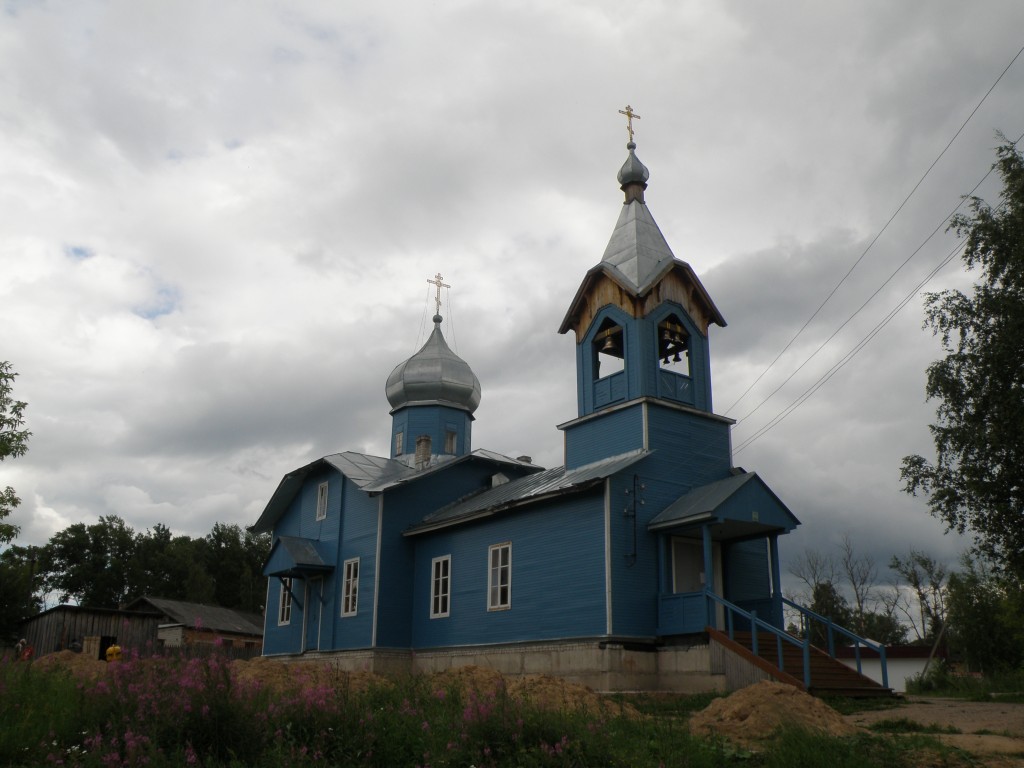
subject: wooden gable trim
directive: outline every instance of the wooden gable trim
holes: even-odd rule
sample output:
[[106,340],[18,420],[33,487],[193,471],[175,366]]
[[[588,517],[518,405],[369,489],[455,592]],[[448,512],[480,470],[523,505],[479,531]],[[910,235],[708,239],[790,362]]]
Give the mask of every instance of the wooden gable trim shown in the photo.
[[724,326],[726,322],[714,305],[706,291],[689,266],[677,260],[662,277],[657,280],[645,294],[637,295],[600,266],[586,276],[560,329],[561,334],[571,329],[575,331],[577,343],[581,343],[595,318],[602,308],[609,305],[616,306],[634,318],[645,317],[666,301],[681,305],[705,337],[712,323]]

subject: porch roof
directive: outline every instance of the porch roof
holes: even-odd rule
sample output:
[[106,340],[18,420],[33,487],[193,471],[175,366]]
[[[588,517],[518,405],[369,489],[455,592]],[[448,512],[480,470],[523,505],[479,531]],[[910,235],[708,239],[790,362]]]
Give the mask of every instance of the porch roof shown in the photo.
[[648,526],[649,531],[680,531],[710,523],[712,538],[716,540],[750,538],[773,533],[788,533],[801,523],[756,473],[739,470],[730,477],[696,488],[674,501],[653,519]]
[[320,551],[321,542],[306,538],[282,536],[274,543],[263,571],[263,576],[292,577],[304,578],[308,576],[332,571],[333,567]]

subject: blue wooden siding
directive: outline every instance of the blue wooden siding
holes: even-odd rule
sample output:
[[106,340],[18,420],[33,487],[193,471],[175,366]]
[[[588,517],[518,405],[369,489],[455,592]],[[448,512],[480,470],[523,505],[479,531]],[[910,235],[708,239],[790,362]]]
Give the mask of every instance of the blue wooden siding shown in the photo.
[[656,634],[657,622],[658,567],[657,537],[647,531],[647,524],[653,516],[649,506],[664,506],[668,503],[652,484],[647,473],[652,455],[625,472],[612,476],[610,484],[612,603],[612,633],[617,636],[652,637]]
[[[333,572],[325,581],[325,589],[329,585],[324,611],[325,630],[322,639],[322,649],[349,649],[368,648],[372,645],[374,585],[376,554],[378,500],[361,491],[350,480],[345,479],[344,525]],[[341,617],[344,576],[343,562],[353,558],[359,558],[359,568],[357,612],[355,616]]]
[[410,624],[413,609],[414,540],[403,536],[403,532],[431,512],[460,497],[488,486],[494,473],[498,471],[495,467],[481,462],[467,461],[385,492],[382,535],[380,590],[377,635],[377,647],[410,648],[412,634]]
[[615,455],[638,449],[643,448],[643,414],[641,404],[632,405],[564,426],[565,438],[565,466],[570,469]]
[[[563,501],[540,505],[518,512],[416,537],[412,647],[421,648],[599,636],[605,633],[605,609],[603,492],[592,492]],[[506,610],[487,610],[488,547],[505,542],[511,542],[511,607]],[[446,618],[430,619],[430,571],[432,558],[451,555],[451,590],[450,615]]]
[[770,576],[767,539],[761,539],[733,542],[723,548],[723,576],[725,583],[724,597],[744,607],[747,604],[770,600]]
[[293,580],[292,592],[299,597],[299,601],[293,601],[290,624],[278,626],[278,619],[282,585],[278,578],[269,579],[268,600],[266,611],[263,652],[266,656],[285,653],[297,653],[302,651],[303,638],[302,633],[303,624],[302,613],[298,603],[303,599],[305,584],[302,580]]
[[[577,346],[577,374],[578,414],[582,416],[597,412],[604,408],[644,396],[661,398],[711,412],[710,352],[708,340],[681,306],[672,302],[664,302],[644,318],[633,318],[616,306],[608,305],[597,313],[582,340]],[[686,330],[689,340],[690,374],[686,376],[659,367],[658,324],[673,315]],[[604,323],[610,320],[622,328],[624,371],[603,377],[595,376],[598,353],[594,341]]]
[[714,418],[673,408],[660,406],[657,402],[648,401],[648,447],[654,452],[650,459],[651,473],[682,489],[676,497],[694,488],[728,476],[731,466],[728,423]]
[[456,450],[454,455],[462,455],[471,452],[471,434],[472,416],[464,410],[438,405],[407,406],[394,414],[392,426],[390,455],[394,456],[395,435],[398,431],[403,431],[403,455],[414,454],[416,438],[421,435],[430,435],[432,443],[431,453],[436,454],[444,454],[446,432],[450,429],[456,432]]

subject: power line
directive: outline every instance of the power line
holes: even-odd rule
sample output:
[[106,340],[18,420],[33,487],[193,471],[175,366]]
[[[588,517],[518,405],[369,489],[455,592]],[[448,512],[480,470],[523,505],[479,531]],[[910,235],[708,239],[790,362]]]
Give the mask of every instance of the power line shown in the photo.
[[[750,416],[764,405],[776,394],[848,324],[860,313],[903,268],[910,260],[914,258],[945,224],[951,219],[967,200],[973,198],[974,194],[995,170],[994,164],[974,186],[968,194],[963,196],[957,206],[946,216],[939,223],[925,239],[865,301],[853,314],[849,317],[823,342],[777,387],[753,409],[735,422],[739,424]],[[930,274],[926,281],[947,263],[950,257],[948,255],[937,269]],[[1024,133],[1010,144],[1014,147],[1024,139]],[[1000,204],[999,208],[1005,206],[1005,201]]]
[[907,203],[976,113],[1007,72],[1024,51],[1023,45],[996,79],[953,136],[879,231],[839,281],[803,325],[769,364],[755,379],[732,405],[725,410],[726,415],[740,403],[787,351],[825,306],[859,264]]
[[859,353],[917,294],[919,290],[956,257],[966,240],[966,237],[961,239],[950,253],[908,294],[859,342],[839,361],[770,421],[732,450],[734,455],[740,452],[780,423],[815,393]]
[[739,424],[752,415],[764,405],[776,394],[827,345],[872,301],[948,222],[953,215],[962,207],[964,203],[985,181],[994,169],[990,168],[988,172],[978,182],[967,196],[962,197],[957,206],[939,222],[931,232],[917,247],[859,307],[841,324],[784,380],[756,406],[742,417],[735,422]]

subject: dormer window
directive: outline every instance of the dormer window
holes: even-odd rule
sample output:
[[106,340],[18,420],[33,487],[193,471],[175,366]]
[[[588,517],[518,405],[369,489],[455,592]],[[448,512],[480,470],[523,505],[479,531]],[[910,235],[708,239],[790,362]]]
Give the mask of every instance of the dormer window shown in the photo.
[[690,355],[690,337],[682,323],[675,315],[670,315],[658,325],[658,351],[659,367],[664,370],[669,370],[682,375],[691,376]]
[[607,318],[593,340],[594,352],[594,379],[600,379],[625,370],[625,348],[623,328]]

